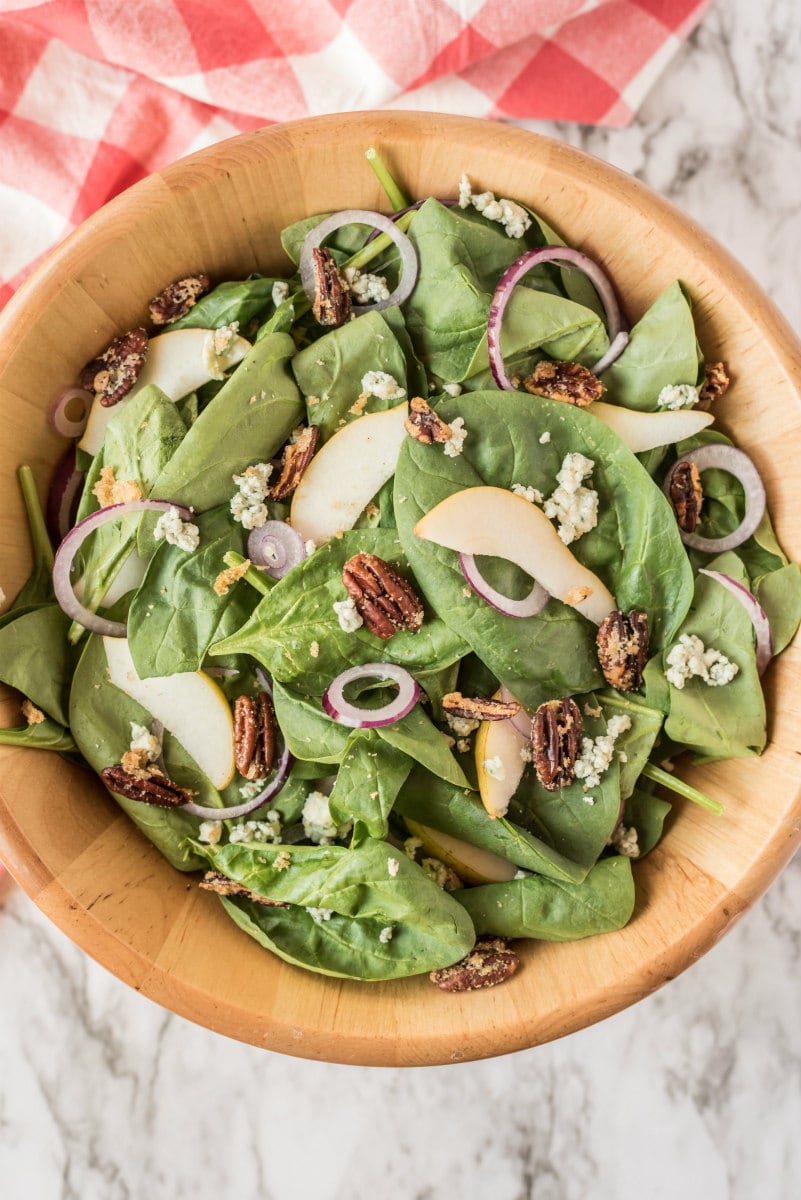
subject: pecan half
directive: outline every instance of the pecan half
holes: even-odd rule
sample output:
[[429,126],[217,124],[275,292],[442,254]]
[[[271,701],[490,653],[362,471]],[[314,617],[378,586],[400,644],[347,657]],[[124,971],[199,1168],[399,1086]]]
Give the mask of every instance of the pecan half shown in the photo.
[[572,782],[576,758],[580,747],[583,730],[583,722],[579,708],[571,697],[547,702],[539,706],[534,715],[531,736],[533,760],[539,781],[548,791],[556,791]]
[[708,409],[712,402],[725,394],[730,384],[730,378],[723,362],[705,363],[705,379],[700,389],[698,407]]
[[357,610],[368,630],[383,640],[389,639],[399,630],[418,631],[423,622],[424,610],[421,601],[412,587],[394,568],[377,556],[367,553],[358,553],[345,563],[343,570],[343,582]]
[[166,287],[150,301],[149,310],[151,321],[158,326],[170,324],[186,315],[194,306],[199,298],[210,290],[211,284],[207,275],[199,273],[176,280]]
[[638,690],[642,684],[643,673],[648,657],[649,630],[647,614],[641,610],[631,610],[627,615],[621,610],[613,610],[604,620],[597,631],[596,642],[599,662],[605,679],[616,690],[629,692]]
[[260,693],[255,697],[244,695],[237,697],[234,706],[234,744],[236,768],[243,777],[251,781],[264,778],[272,768],[275,755],[276,743],[275,716],[271,700],[266,693]]
[[191,793],[159,772],[157,768],[151,768],[149,773],[139,772],[135,775],[125,770],[121,763],[101,770],[101,777],[109,789],[132,800],[165,808],[178,807],[192,801]]
[[205,873],[203,878],[198,885],[202,889],[211,891],[223,896],[231,896],[239,898],[246,898],[269,907],[290,907],[286,903],[276,901],[260,896],[241,884],[230,879],[220,872],[211,870]]
[[533,373],[523,381],[524,388],[531,394],[569,403],[579,407],[584,407],[599,399],[605,390],[604,385],[590,370],[576,362],[542,360],[536,367]]
[[452,439],[452,430],[421,397],[413,397],[410,401],[410,414],[405,423],[405,430],[413,438],[423,444],[429,445],[433,442],[446,443]]
[[442,709],[452,716],[481,721],[494,721],[508,719],[515,716],[521,709],[521,704],[516,701],[505,702],[500,700],[485,698],[471,698],[465,697],[459,692],[453,692],[444,696],[442,700]]
[[680,460],[674,467],[670,477],[669,490],[669,497],[675,511],[678,525],[681,530],[688,533],[694,532],[699,522],[703,503],[703,490],[698,469],[695,463]]
[[430,972],[430,980],[444,991],[459,992],[495,986],[509,979],[519,967],[520,961],[516,953],[509,948],[505,939],[491,936],[477,938],[474,948],[461,960],[447,967]]
[[138,328],[114,339],[101,355],[87,363],[80,375],[81,387],[95,394],[101,404],[106,407],[114,406],[131,390],[144,366],[148,347],[148,334],[144,328]]
[[315,247],[312,251],[312,255],[315,285],[315,292],[312,308],[312,313],[319,324],[327,326],[340,326],[349,318],[351,311],[351,298],[349,289],[339,270],[331,252],[327,248]]
[[295,442],[288,443],[283,451],[280,476],[270,491],[270,498],[274,501],[282,501],[288,498],[297,487],[303,474],[317,449],[320,437],[319,427],[313,425],[304,428]]

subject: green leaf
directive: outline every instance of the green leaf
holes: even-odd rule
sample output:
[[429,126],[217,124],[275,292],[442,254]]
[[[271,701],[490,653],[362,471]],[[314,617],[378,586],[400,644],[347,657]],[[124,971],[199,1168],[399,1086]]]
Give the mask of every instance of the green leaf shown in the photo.
[[639,853],[636,860],[639,861],[657,845],[661,839],[665,821],[672,808],[670,803],[638,786],[627,799],[623,819],[624,825],[634,827],[637,831]]
[[322,710],[319,701],[315,701],[309,696],[302,696],[293,689],[273,681],[273,691],[276,716],[280,729],[294,758],[319,763],[332,764],[340,761],[346,749],[349,730],[330,719]]
[[361,730],[351,733],[329,800],[329,808],[336,824],[345,824],[348,820],[361,821],[372,838],[384,838],[388,829],[388,817],[398,793],[411,769],[413,761],[380,737],[378,730]]
[[787,646],[794,636],[801,621],[801,570],[797,563],[790,563],[762,577],[756,588],[756,597],[768,617],[772,635],[774,655],[778,654]]
[[642,411],[656,411],[658,396],[663,387],[673,384],[697,384],[701,359],[696,337],[690,300],[683,286],[677,280],[665,289],[631,330],[629,342],[624,352],[604,373],[604,383],[607,390],[604,400]]
[[67,639],[70,621],[57,604],[47,604],[18,613],[15,619],[0,626],[0,680],[19,691],[62,726],[68,724],[67,711],[70,686],[75,663],[74,652]]
[[251,320],[260,316],[272,303],[272,290],[277,278],[255,275],[241,281],[228,281],[220,284],[200,299],[197,303],[185,316],[170,324],[169,329],[192,328],[216,329],[236,321],[242,331]]
[[447,782],[464,789],[470,789],[470,784],[450,749],[449,739],[435,727],[418,703],[408,715],[393,724],[380,727],[377,731],[383,739],[407,756],[420,764],[433,774]]
[[44,721],[24,727],[6,728],[0,729],[0,745],[15,746],[30,749],[47,749],[66,754],[76,751],[76,745],[68,729],[47,717]]

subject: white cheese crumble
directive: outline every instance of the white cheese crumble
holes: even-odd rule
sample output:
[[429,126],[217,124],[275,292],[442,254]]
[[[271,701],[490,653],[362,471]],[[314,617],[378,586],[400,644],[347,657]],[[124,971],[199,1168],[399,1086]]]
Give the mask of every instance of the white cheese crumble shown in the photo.
[[698,676],[709,686],[723,686],[732,680],[739,672],[739,667],[715,648],[706,649],[700,638],[695,635],[682,634],[667,656],[667,668],[665,675],[667,681],[679,690],[683,689],[687,681]]
[[668,385],[662,388],[657,399],[657,407],[662,410],[675,410],[692,407],[698,403],[700,393],[698,389],[692,385],[686,384]]
[[404,842],[404,851],[407,857],[416,862],[417,852],[423,848],[423,842],[418,837],[409,837]]
[[224,378],[226,368],[231,365],[229,360],[231,352],[237,340],[239,324],[236,320],[227,325],[208,332],[203,345],[203,361],[212,379],[220,380]]
[[274,305],[277,309],[288,297],[289,293],[289,283],[283,280],[277,280],[273,285],[271,294],[271,298]]
[[228,837],[231,843],[251,842],[270,843],[274,844],[281,842],[281,821],[278,813],[271,811],[262,820],[246,821],[232,826]]
[[486,773],[496,780],[501,781],[505,779],[506,774],[503,762],[500,756],[497,755],[492,758],[486,759],[482,761],[482,766]]
[[631,721],[627,714],[611,717],[608,723],[606,733],[599,735],[595,740],[583,737],[581,754],[576,760],[574,769],[576,777],[583,780],[585,790],[599,786],[601,777],[609,767],[613,759],[615,741],[620,735],[631,727]]
[[544,445],[550,443],[551,439],[551,433],[548,431],[544,431],[541,435],[538,440],[540,445]]
[[350,821],[338,826],[335,822],[330,813],[328,797],[324,793],[317,791],[313,791],[308,795],[303,808],[301,817],[305,836],[314,843],[318,845],[328,845],[338,838],[344,838],[353,825]]
[[559,486],[545,502],[543,510],[548,518],[558,520],[558,533],[564,544],[568,545],[597,525],[598,513],[598,493],[592,489],[583,487],[583,481],[591,476],[595,462],[579,453],[568,453],[564,458],[560,469],[556,476]]
[[215,846],[220,840],[223,828],[221,820],[210,820],[201,822],[198,833],[198,841]]
[[386,926],[380,931],[379,940],[382,944],[386,944],[392,939],[394,931],[394,926]]
[[635,858],[639,857],[640,852],[637,829],[633,826],[627,827],[621,824],[615,831],[610,840],[610,844],[616,848],[619,854],[631,858]]
[[362,394],[388,400],[400,398],[406,394],[405,388],[401,387],[396,379],[389,373],[382,371],[372,371],[366,373],[361,380]]
[[239,792],[243,800],[248,800],[253,798],[259,794],[266,785],[266,778],[258,778],[249,781],[239,787]]
[[467,431],[464,427],[464,421],[462,417],[458,417],[450,423],[451,433],[450,439],[443,444],[444,452],[446,456],[454,458],[461,454],[464,442],[467,436]]
[[311,556],[317,549],[317,543],[312,539],[305,540],[304,546],[305,552],[307,557]]
[[334,910],[330,909],[310,906],[306,909],[316,924],[321,924],[322,922],[330,920]]
[[510,490],[516,495],[521,497],[533,504],[543,504],[543,498],[542,493],[536,488],[518,483],[513,483]]
[[467,174],[462,174],[459,186],[459,206],[465,210],[471,203],[474,208],[488,219],[501,224],[509,237],[518,238],[522,237],[531,224],[531,219],[523,207],[506,198],[497,199],[492,191],[474,194]]
[[269,491],[269,480],[273,470],[272,464],[258,463],[250,466],[240,475],[233,475],[232,479],[239,489],[230,502],[230,510],[233,518],[241,523],[244,528],[250,530],[261,527],[267,520],[268,514],[265,502]]
[[156,540],[165,539],[167,543],[187,551],[193,551],[199,546],[199,529],[194,523],[182,521],[178,509],[174,506],[170,506],[169,510],[160,515],[154,528],[153,535]]
[[480,720],[456,716],[446,712],[446,722],[457,738],[467,737],[479,727]]
[[530,744],[526,743],[521,747],[519,752],[520,758],[523,763],[531,763],[533,760],[533,752]]
[[427,877],[444,890],[451,879],[451,875],[447,867],[440,860],[426,856],[419,864]]
[[443,384],[442,390],[453,398],[456,398],[461,395],[463,390],[461,384],[453,382],[455,383],[447,383]]
[[282,871],[288,869],[292,860],[290,852],[283,850],[277,855],[273,861],[273,867],[275,870]]
[[352,633],[359,629],[363,624],[363,619],[357,610],[354,601],[349,597],[341,601],[334,602],[333,607],[334,611],[337,616],[341,629],[346,633]]
[[390,291],[384,276],[363,272],[356,268],[351,267],[344,270],[345,279],[352,296],[356,303],[360,305],[380,302],[389,299]]
[[389,876],[393,878],[397,877],[400,866],[399,860],[391,856],[387,861],[387,867]]
[[148,762],[155,762],[160,758],[162,750],[161,740],[146,727],[132,721],[130,722],[131,734],[130,748],[131,752],[142,751],[145,755]]

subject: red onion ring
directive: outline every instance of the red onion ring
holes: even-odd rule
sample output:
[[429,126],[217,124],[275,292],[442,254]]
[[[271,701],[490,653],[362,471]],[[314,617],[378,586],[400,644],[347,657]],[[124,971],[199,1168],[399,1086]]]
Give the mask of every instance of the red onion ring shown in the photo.
[[691,548],[712,554],[718,554],[738,547],[754,533],[762,518],[766,505],[765,490],[755,464],[743,451],[724,443],[710,443],[682,454],[668,473],[663,484],[663,490],[669,498],[670,483],[673,473],[680,462],[694,463],[700,472],[712,468],[718,468],[731,474],[741,483],[745,494],[745,512],[742,522],[733,532],[719,538],[707,538],[695,533],[679,531],[682,541]]
[[129,513],[142,512],[166,512],[175,507],[183,520],[188,520],[192,514],[188,508],[167,500],[142,499],[121,504],[110,505],[91,514],[76,525],[63,539],[55,554],[53,573],[53,584],[56,599],[64,612],[73,620],[82,625],[91,632],[110,637],[126,637],[126,624],[109,620],[98,615],[82,605],[75,593],[70,578],[72,566],[77,552],[87,537],[105,524]]
[[358,315],[370,311],[378,311],[401,304],[412,293],[418,273],[418,260],[413,245],[405,233],[398,229],[388,216],[369,210],[351,209],[334,214],[324,219],[307,234],[302,245],[299,261],[301,280],[304,291],[310,301],[314,302],[315,290],[312,250],[320,245],[328,235],[344,225],[359,224],[369,225],[388,235],[397,246],[401,259],[401,276],[399,284],[387,298],[369,305],[353,306],[352,311]]
[[[527,740],[530,740],[531,732],[532,719],[522,704],[520,709],[512,718],[507,718],[519,734]],[[499,697],[504,703],[520,703],[504,685],[501,685]]]
[[205,807],[190,802],[180,806],[180,810],[203,820],[232,820],[248,815],[266,804],[276,796],[284,786],[294,760],[286,744],[273,776],[258,795],[239,805],[222,808]]
[[[62,436],[70,438],[77,438],[84,432],[88,419],[90,410],[94,399],[87,390],[75,387],[70,387],[61,392],[54,404],[50,416],[50,422],[55,431]],[[69,417],[67,410],[71,402],[80,399],[83,405],[82,415],[76,419]]]
[[[419,686],[407,670],[395,664],[383,662],[376,662],[353,667],[343,672],[333,680],[323,695],[322,704],[327,715],[340,724],[353,728],[377,728],[393,724],[407,715],[418,701],[420,691]],[[394,700],[378,709],[363,709],[345,700],[344,688],[356,679],[373,678],[392,681],[398,684],[398,693]]]
[[84,481],[84,474],[77,469],[75,447],[71,444],[56,465],[52,475],[47,496],[45,517],[49,536],[55,548],[72,528],[80,494]]
[[516,618],[524,618],[534,616],[543,611],[551,595],[535,580],[529,595],[520,600],[512,600],[496,590],[485,580],[478,567],[474,555],[458,552],[459,566],[469,586],[477,595],[494,609],[504,615]]
[[490,369],[497,386],[503,390],[515,390],[504,364],[500,342],[502,318],[515,286],[537,265],[548,262],[556,262],[581,269],[595,287],[604,309],[611,347],[592,369],[594,373],[609,366],[614,359],[610,357],[613,344],[617,347],[616,358],[626,347],[617,340],[623,326],[622,314],[610,280],[598,265],[582,252],[563,246],[549,246],[524,253],[508,268],[498,283],[490,306],[487,329],[487,344]]
[[760,677],[773,657],[773,639],[767,615],[753,594],[744,586],[725,573],[701,568],[698,572],[716,581],[729,591],[743,606],[751,620],[754,627],[756,642],[756,663]]
[[304,541],[299,532],[283,521],[271,520],[250,532],[247,544],[248,557],[254,565],[260,568],[273,579],[280,579],[307,556]]

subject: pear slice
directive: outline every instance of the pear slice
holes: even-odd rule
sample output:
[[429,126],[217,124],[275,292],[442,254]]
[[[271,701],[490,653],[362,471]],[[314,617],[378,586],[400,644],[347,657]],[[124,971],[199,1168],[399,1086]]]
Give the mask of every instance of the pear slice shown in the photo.
[[139,703],[177,739],[217,789],[225,788],[234,776],[234,735],[231,709],[223,692],[205,672],[185,672],[163,677],[140,678],[133,663],[127,639],[104,637],[103,641],[111,682],[132,699]]
[[518,869],[515,865],[502,857],[408,818],[404,818],[410,833],[421,841],[425,850],[454,870],[465,883],[476,884],[508,882],[514,878]]
[[[485,809],[491,818],[505,817],[511,799],[520,783],[525,767],[521,752],[529,746],[529,740],[522,735],[510,720],[482,722],[475,736],[475,756],[480,796]],[[499,758],[504,767],[500,778],[486,770],[484,762]]]
[[714,421],[713,414],[695,409],[669,410],[654,412],[644,412],[598,401],[588,406],[586,410],[612,429],[632,452],[638,453],[680,441],[694,436]]
[[225,355],[214,355],[211,340],[214,331],[203,329],[189,328],[165,332],[150,339],[145,364],[132,390],[116,405],[104,408],[96,398],[91,408],[86,428],[77,446],[88,454],[95,455],[101,447],[108,422],[118,409],[147,385],[154,384],[172,401],[180,400],[243,359],[252,345],[245,339],[237,337]]
[[405,436],[405,426],[408,410],[405,402],[392,409],[365,415],[341,429],[323,445],[307,467],[294,494],[289,522],[305,539],[320,544],[339,532],[351,529],[363,510],[395,471],[399,452]]
[[537,506],[505,489],[488,486],[480,486],[453,493],[427,513],[414,527],[415,536],[461,553],[497,557],[512,561],[539,583],[553,596],[570,605],[597,625],[616,607],[615,599],[600,579],[580,563],[561,540],[555,527]]

